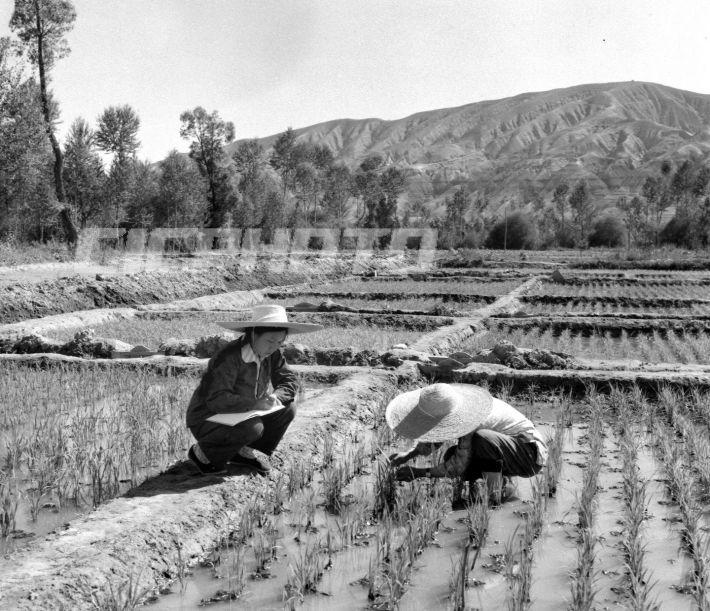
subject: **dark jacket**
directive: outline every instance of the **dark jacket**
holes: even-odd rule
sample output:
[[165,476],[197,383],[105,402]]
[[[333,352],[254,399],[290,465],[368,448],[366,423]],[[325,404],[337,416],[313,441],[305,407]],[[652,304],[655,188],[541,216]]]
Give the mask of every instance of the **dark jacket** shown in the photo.
[[270,382],[278,399],[286,405],[293,401],[299,388],[296,374],[288,368],[282,352],[278,350],[261,362],[258,381],[257,378],[257,363],[246,363],[242,360],[241,351],[247,339],[244,335],[226,346],[211,359],[198,387],[193,394],[187,410],[186,423],[188,427],[199,424],[216,413],[228,413],[248,411],[253,408],[256,402],[267,395]]

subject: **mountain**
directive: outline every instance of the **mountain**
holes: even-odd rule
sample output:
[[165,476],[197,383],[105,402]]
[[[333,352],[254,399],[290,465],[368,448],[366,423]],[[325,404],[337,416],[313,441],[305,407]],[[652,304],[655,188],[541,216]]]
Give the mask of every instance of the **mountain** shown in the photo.
[[[587,180],[594,197],[600,205],[611,205],[619,195],[636,193],[646,176],[657,171],[662,160],[705,159],[710,155],[710,96],[645,82],[582,85],[544,92],[527,93],[499,100],[478,102],[458,107],[421,112],[399,120],[349,119],[334,120],[295,130],[299,141],[327,144],[338,158],[353,168],[370,154],[380,154],[390,163],[405,170],[408,177],[405,199],[410,201],[437,202],[459,184],[466,184],[471,192],[487,197],[494,208],[509,197],[527,203],[541,197],[548,201],[553,188],[562,180],[571,184],[582,178]],[[268,149],[277,134],[260,140]]]

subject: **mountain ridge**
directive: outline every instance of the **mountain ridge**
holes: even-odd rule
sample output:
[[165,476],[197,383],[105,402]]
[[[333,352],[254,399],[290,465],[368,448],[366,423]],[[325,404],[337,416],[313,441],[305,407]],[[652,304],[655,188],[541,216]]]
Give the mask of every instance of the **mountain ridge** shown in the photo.
[[[473,194],[489,199],[494,207],[513,198],[524,204],[539,198],[549,201],[552,189],[563,180],[569,183],[586,178],[593,197],[602,205],[610,205],[621,195],[634,195],[647,175],[655,173],[663,160],[679,161],[690,158],[705,160],[710,156],[710,96],[649,82],[630,81],[579,85],[546,91],[522,93],[502,99],[480,101],[449,108],[421,111],[400,119],[334,119],[294,130],[299,141],[326,144],[340,161],[353,168],[369,155],[381,154],[388,164],[401,168],[408,177],[404,200],[436,203],[458,185],[466,185]],[[257,139],[268,149],[279,134]]]

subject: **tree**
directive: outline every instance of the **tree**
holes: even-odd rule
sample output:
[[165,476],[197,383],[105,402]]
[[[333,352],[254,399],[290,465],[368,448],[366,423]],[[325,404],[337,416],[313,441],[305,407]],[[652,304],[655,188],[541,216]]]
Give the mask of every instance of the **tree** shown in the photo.
[[440,244],[446,248],[460,248],[466,236],[467,222],[466,224],[465,215],[470,206],[470,197],[464,187],[459,187],[455,192],[453,196],[445,198],[446,214],[441,229],[439,237]]
[[266,190],[266,182],[264,178],[264,168],[267,163],[263,146],[255,139],[240,142],[232,156],[235,169],[239,175],[238,189],[241,195],[242,204],[236,221],[238,226],[249,227],[255,227],[261,222],[260,217],[265,204]]
[[620,219],[612,215],[606,215],[596,221],[593,226],[589,238],[589,245],[593,247],[615,247],[623,245],[624,241],[624,225]]
[[127,160],[135,154],[140,144],[137,137],[140,126],[140,119],[137,112],[128,104],[121,106],[111,106],[105,109],[98,119],[98,129],[95,136],[97,146],[105,152],[113,154],[119,165],[123,165]]
[[519,211],[511,214],[505,219],[498,220],[491,229],[485,244],[487,248],[491,248],[498,249],[507,248],[515,250],[526,249],[531,249],[536,246],[538,237],[535,225],[526,213]]
[[296,135],[292,128],[288,127],[286,131],[279,135],[274,142],[272,152],[269,161],[270,165],[280,174],[282,182],[282,206],[285,206],[286,196],[287,190],[293,187],[297,166],[299,161],[297,157],[296,144]]
[[153,212],[159,190],[157,174],[149,162],[135,160],[129,167],[126,186],[126,215],[125,224],[129,227],[136,227],[149,228],[153,223]]
[[634,196],[630,201],[625,196],[621,196],[617,203],[617,207],[622,211],[623,219],[627,232],[627,244],[629,248],[638,244],[642,237],[646,228],[646,222],[644,216],[644,206],[642,201],[638,196]]
[[79,117],[71,125],[65,146],[64,157],[64,181],[66,189],[67,199],[71,204],[79,220],[80,228],[85,228],[90,220],[94,219],[100,212],[102,207],[102,192],[105,176],[101,160],[95,149],[95,134],[88,124],[83,118]]
[[588,187],[586,181],[580,180],[575,186],[568,199],[568,203],[573,212],[573,221],[575,228],[575,240],[576,244],[579,248],[583,248],[587,246],[592,223],[596,211],[590,197]]
[[[109,207],[106,211],[107,215],[106,222],[118,227],[124,220],[125,209],[128,204],[128,190],[136,152],[140,144],[137,138],[140,122],[137,112],[129,105],[107,107],[98,118],[98,127],[95,137],[97,145],[101,150],[113,155],[113,159],[106,184],[106,199]],[[109,216],[109,212],[113,212],[113,216]]]
[[335,164],[328,168],[325,174],[324,183],[323,206],[325,210],[326,218],[339,228],[343,228],[346,223],[346,219],[348,211],[346,205],[352,193],[352,175],[347,166],[340,164]]
[[206,187],[202,176],[192,160],[174,150],[160,163],[160,174],[153,215],[155,226],[160,227],[200,227],[204,224],[205,216],[207,212]]
[[[19,45],[6,38],[0,38],[0,235],[10,235],[20,238],[28,237],[28,232],[38,233],[26,222],[31,218],[46,218],[46,214],[37,215],[33,211],[37,207],[51,208],[54,197],[46,198],[47,184],[53,189],[52,164],[52,153],[46,132],[45,123],[41,108],[41,91],[34,79],[25,79],[23,65],[15,53]],[[39,228],[40,235],[44,232],[44,228]],[[42,200],[36,199],[44,193]]]
[[389,228],[400,226],[397,214],[398,202],[399,196],[404,189],[405,179],[403,172],[397,168],[393,167],[389,167],[381,174],[380,181],[380,186],[382,194],[378,203],[377,216],[378,227]]
[[69,53],[69,47],[64,37],[73,27],[76,15],[73,4],[68,0],[15,0],[15,8],[10,21],[10,28],[27,47],[30,60],[39,69],[41,100],[46,132],[54,155],[53,167],[56,198],[60,206],[60,216],[68,246],[74,248],[78,239],[78,235],[67,206],[63,182],[63,155],[54,131],[54,112],[52,106],[51,95],[48,90],[49,74],[57,61]]
[[203,107],[198,106],[191,111],[185,111],[180,116],[181,123],[180,136],[185,139],[191,139],[189,156],[194,159],[207,182],[209,207],[208,218],[208,226],[214,228],[220,226],[225,213],[230,207],[231,202],[235,199],[231,187],[229,173],[225,166],[225,154],[224,147],[234,139],[235,130],[232,122],[223,121],[216,110],[208,114]]
[[354,192],[362,203],[362,213],[359,209],[359,203],[356,212],[358,225],[369,227],[376,227],[376,222],[375,217],[376,213],[376,209],[382,194],[379,176],[381,168],[384,162],[381,156],[377,155],[371,155],[364,160],[360,165],[354,176]]
[[557,213],[558,221],[557,241],[560,246],[568,246],[570,242],[567,231],[566,222],[567,196],[569,190],[569,186],[565,181],[555,187],[552,197],[552,203]]

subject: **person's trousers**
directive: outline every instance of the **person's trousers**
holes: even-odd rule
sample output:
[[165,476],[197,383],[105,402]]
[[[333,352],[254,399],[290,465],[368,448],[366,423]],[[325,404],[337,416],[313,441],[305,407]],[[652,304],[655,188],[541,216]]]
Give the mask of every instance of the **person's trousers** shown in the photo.
[[201,449],[212,465],[221,467],[234,456],[242,447],[247,446],[269,455],[275,450],[295,416],[295,407],[291,404],[282,409],[261,417],[248,419],[234,426],[229,426],[208,421],[203,422],[190,428]]
[[[481,429],[472,436],[471,455],[465,472],[461,478],[465,481],[474,481],[479,478],[483,472],[499,472],[506,476],[517,476],[529,478],[539,473],[542,468],[537,462],[537,447],[534,441],[530,441],[524,435],[512,436],[485,429]],[[456,452],[456,446],[452,446],[447,452]]]

